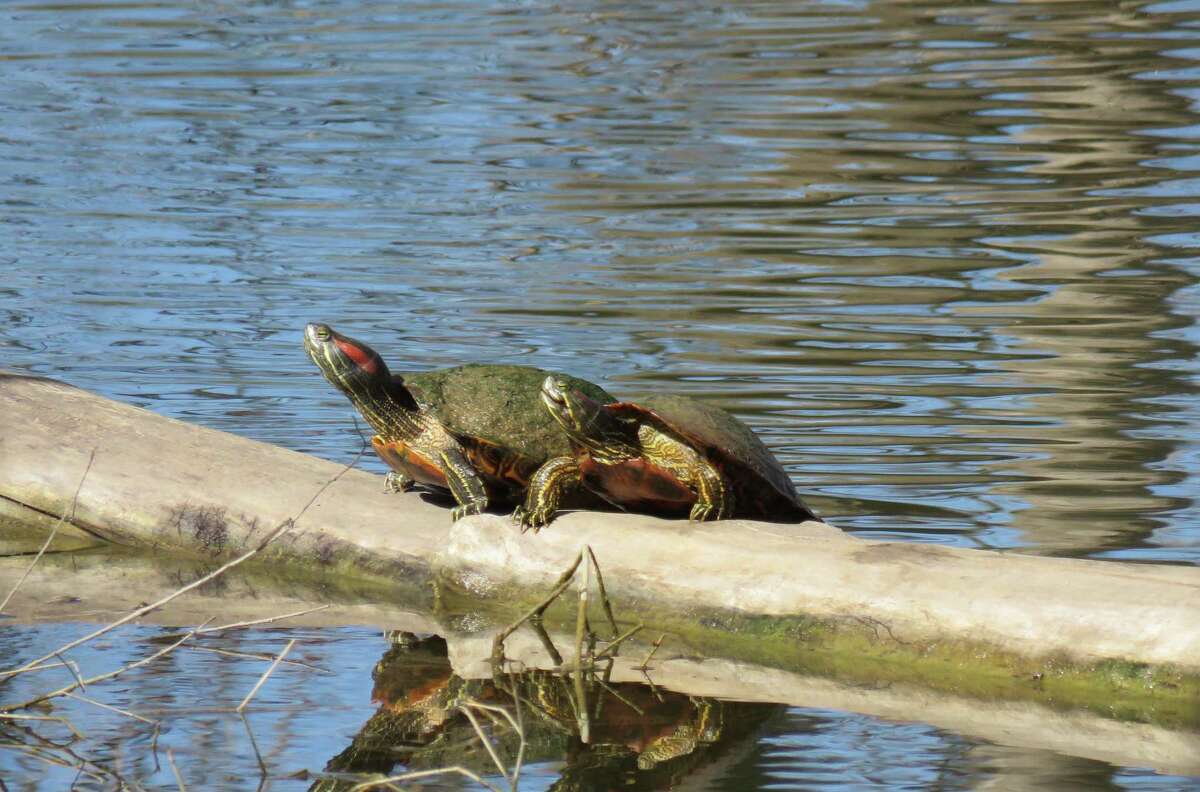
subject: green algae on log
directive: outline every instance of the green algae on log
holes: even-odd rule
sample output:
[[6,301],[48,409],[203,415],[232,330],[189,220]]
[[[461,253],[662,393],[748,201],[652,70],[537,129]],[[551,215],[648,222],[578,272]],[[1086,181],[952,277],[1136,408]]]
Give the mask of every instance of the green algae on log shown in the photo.
[[[635,622],[644,624],[643,635],[667,634],[664,644],[686,653],[737,660],[863,688],[908,685],[943,694],[992,701],[1028,702],[1064,712],[1083,710],[1102,717],[1200,732],[1200,672],[1176,665],[1139,663],[1112,659],[1085,660],[1064,653],[1022,654],[965,636],[902,638],[883,620],[857,616],[753,615],[729,609],[694,607],[679,611],[660,601],[629,595],[613,570],[605,570],[605,583],[618,608],[622,630]],[[500,629],[512,615],[532,606],[539,599],[523,588],[497,587],[481,598],[479,577],[449,575],[439,585],[439,605],[446,612],[492,613],[485,629]],[[576,620],[576,600],[568,594],[544,612],[547,626],[567,631]],[[637,655],[636,648],[624,651],[628,658]]]

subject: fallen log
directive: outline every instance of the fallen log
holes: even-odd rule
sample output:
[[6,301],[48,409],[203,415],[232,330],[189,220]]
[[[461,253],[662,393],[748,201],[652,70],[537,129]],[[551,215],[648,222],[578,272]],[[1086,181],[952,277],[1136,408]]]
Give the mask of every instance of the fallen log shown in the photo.
[[[732,652],[741,640],[753,651],[768,639],[794,647],[814,641],[841,648],[827,662],[859,664],[866,673],[882,662],[957,663],[1025,669],[1041,662],[1062,669],[1075,662],[1079,674],[1112,675],[1112,663],[1166,666],[1192,677],[1200,668],[1200,568],[1052,558],[911,543],[858,540],[818,521],[789,526],[736,520],[699,524],[617,513],[566,513],[539,534],[522,533],[504,515],[486,514],[450,523],[448,509],[415,493],[384,494],[381,477],[352,469],[323,490],[343,469],[335,463],[163,417],[47,379],[0,372],[0,514],[48,523],[67,513],[75,534],[164,553],[182,551],[220,556],[237,553],[286,520],[300,519],[261,554],[269,562],[299,564],[329,576],[363,576],[410,585],[438,581],[454,592],[509,605],[535,600],[585,544],[592,546],[614,595],[643,620],[722,631]],[[862,652],[875,645],[870,661]]]

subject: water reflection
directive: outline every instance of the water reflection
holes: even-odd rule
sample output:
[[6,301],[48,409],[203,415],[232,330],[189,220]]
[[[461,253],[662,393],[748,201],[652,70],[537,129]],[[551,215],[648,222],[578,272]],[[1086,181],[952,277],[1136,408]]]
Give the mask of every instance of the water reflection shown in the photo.
[[0,306],[2,365],[51,374],[160,411],[336,458],[358,448],[342,405],[309,369],[294,339],[306,320],[327,320],[378,342],[385,355],[418,369],[472,360],[518,362],[571,371],[627,395],[668,388],[708,397],[761,430],[813,504],[839,524],[863,534],[1074,554],[1197,561],[1196,215],[1196,64],[1195,23],[1182,4],[865,2],[639,3],[534,5],[257,2],[234,7],[170,0],[152,3],[8,4],[0,31],[6,80],[0,88],[0,182],[6,185]]
[[733,702],[689,696],[629,682],[592,686],[590,733],[586,742],[581,739],[570,680],[551,672],[533,670],[468,680],[453,672],[444,638],[402,634],[375,667],[372,700],[380,706],[345,749],[327,763],[324,771],[332,776],[313,784],[312,790],[346,790],[356,781],[338,774],[378,773],[388,775],[459,766],[486,778],[498,774],[493,760],[483,746],[468,711],[473,703],[519,712],[524,739],[506,722],[494,717],[489,724],[486,710],[473,710],[476,721],[486,725],[490,743],[510,774],[516,769],[516,756],[531,765],[551,763],[557,776],[548,789],[564,790],[673,788],[753,735],[759,726],[785,709],[782,705]]

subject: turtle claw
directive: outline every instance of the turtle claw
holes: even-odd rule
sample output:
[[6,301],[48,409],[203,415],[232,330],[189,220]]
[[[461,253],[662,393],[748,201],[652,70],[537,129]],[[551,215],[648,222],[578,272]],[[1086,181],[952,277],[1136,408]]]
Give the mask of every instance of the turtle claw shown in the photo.
[[528,511],[523,506],[518,506],[514,511],[512,517],[513,522],[520,526],[522,534],[531,529],[536,535],[549,521],[550,514],[548,514],[546,509],[540,508],[535,508]]
[[390,493],[400,493],[405,492],[413,488],[416,484],[415,480],[408,476],[395,471],[389,471],[385,478],[385,492]]
[[693,506],[689,515],[689,521],[698,522],[732,519],[734,511],[734,503],[731,497],[727,496],[719,499],[714,502],[698,500]]
[[451,511],[451,521],[456,522],[463,517],[481,514],[483,512],[485,503],[471,502],[454,507]]

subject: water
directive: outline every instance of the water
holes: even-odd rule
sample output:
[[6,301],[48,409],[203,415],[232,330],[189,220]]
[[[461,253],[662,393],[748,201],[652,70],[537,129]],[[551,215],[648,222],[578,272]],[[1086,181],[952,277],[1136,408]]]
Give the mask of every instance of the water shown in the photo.
[[[320,378],[299,347],[303,323],[319,319],[375,345],[397,370],[494,360],[566,369],[624,395],[667,389],[699,395],[736,413],[763,434],[816,510],[856,535],[1071,556],[1200,563],[1198,362],[1200,166],[1200,3],[1059,2],[435,3],[186,1],[50,3],[11,1],[0,8],[0,366],[47,374],[162,413],[343,461],[359,448],[346,402]],[[989,764],[922,753],[921,768]],[[876,741],[859,744],[854,762],[879,760]],[[1139,786],[1126,771],[1105,771],[1105,784]]]

